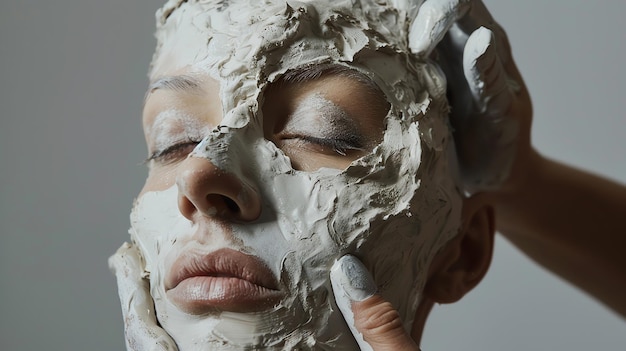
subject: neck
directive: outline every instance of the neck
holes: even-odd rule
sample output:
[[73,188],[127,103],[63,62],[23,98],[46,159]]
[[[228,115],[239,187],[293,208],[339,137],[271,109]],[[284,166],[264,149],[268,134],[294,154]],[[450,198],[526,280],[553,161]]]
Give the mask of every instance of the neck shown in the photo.
[[416,312],[412,330],[411,332],[411,336],[416,343],[420,346],[423,331],[427,318],[434,304],[430,299],[424,298],[420,303],[418,307]]

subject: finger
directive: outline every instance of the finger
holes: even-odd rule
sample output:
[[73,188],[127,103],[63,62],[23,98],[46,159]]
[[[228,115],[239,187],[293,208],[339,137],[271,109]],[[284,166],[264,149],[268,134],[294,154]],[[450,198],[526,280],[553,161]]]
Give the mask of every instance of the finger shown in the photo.
[[509,61],[511,54],[507,35],[503,29],[494,19],[484,4],[481,0],[474,0],[467,14],[459,20],[451,30],[454,33],[459,32],[463,32],[466,38],[479,28],[484,27],[489,29],[495,34],[497,45],[497,53],[501,61],[505,63]]
[[459,154],[462,161],[463,176],[466,190],[472,193],[478,190],[494,189],[500,186],[509,175],[514,157],[515,147],[519,133],[519,118],[516,118],[513,108],[517,98],[515,94],[515,83],[509,79],[506,71],[497,53],[494,33],[488,29],[481,27],[474,32],[468,39],[463,56],[463,67],[466,80],[478,113],[468,120],[464,131],[465,137],[459,134],[457,138]]
[[504,117],[510,108],[515,97],[513,92],[515,83],[507,77],[507,73],[497,52],[495,35],[492,31],[484,27],[481,27],[473,32],[466,43],[463,56],[463,65],[465,77],[477,107],[480,114],[487,114],[492,117]]
[[472,5],[466,16],[459,20],[449,31],[464,31],[468,36],[481,27],[485,27],[491,31],[494,38],[493,41],[498,60],[506,73],[508,87],[524,103],[530,104],[528,93],[521,76],[512,56],[511,46],[507,35],[503,28],[495,21],[482,1],[476,0]]
[[125,242],[109,260],[109,266],[116,275],[125,328],[127,350],[145,351],[149,350],[174,351],[178,350],[174,342],[166,332],[158,326],[152,299],[149,292],[149,282],[142,277],[144,264],[137,248]]
[[354,337],[362,351],[420,350],[403,327],[403,323],[398,313],[389,302],[385,301],[381,296],[376,294],[377,288],[373,279],[363,264],[355,256],[347,255],[339,259],[332,267],[330,276],[336,302]]
[[409,33],[409,48],[415,54],[423,56],[429,56],[436,46],[442,39],[453,24],[462,17],[470,10],[471,0],[427,0],[420,8],[416,17],[413,21]]

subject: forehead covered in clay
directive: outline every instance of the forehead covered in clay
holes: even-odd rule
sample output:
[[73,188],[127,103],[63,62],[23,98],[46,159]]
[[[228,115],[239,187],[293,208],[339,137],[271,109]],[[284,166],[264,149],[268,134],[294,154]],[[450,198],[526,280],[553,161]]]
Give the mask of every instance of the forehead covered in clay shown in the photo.
[[[245,101],[257,100],[265,85],[275,80],[288,70],[305,66],[328,63],[346,65],[370,77],[383,91],[387,99],[403,118],[410,118],[425,112],[432,101],[445,104],[445,82],[435,67],[411,54],[407,45],[409,22],[420,2],[415,2],[407,9],[377,1],[324,0],[320,1],[263,1],[249,0],[227,1],[187,1],[175,0],[169,2],[158,12],[157,49],[152,63],[151,78],[174,74],[186,68],[207,73],[220,82],[224,115]],[[259,106],[247,106],[255,110]]]
[[[273,0],[269,1],[245,0],[170,0],[157,14],[157,54],[175,30],[185,30],[185,38],[176,38],[183,51],[188,54],[185,61],[200,60],[206,57],[208,52],[215,56],[229,57],[236,49],[238,62],[245,58],[242,52],[251,51],[253,55],[259,52],[266,54],[285,46],[285,42],[292,45],[292,53],[300,62],[317,61],[321,59],[319,50],[325,51],[325,56],[334,61],[352,61],[354,55],[365,47],[375,48],[390,47],[394,50],[408,52],[408,19],[413,17],[421,1],[410,1],[411,5],[406,5],[407,1],[399,1],[405,5],[398,7],[384,1],[364,0],[331,0],[301,1]],[[206,45],[187,45],[194,41],[198,44],[204,40]],[[328,45],[329,40],[335,43],[334,47]],[[250,62],[249,69],[258,64]]]

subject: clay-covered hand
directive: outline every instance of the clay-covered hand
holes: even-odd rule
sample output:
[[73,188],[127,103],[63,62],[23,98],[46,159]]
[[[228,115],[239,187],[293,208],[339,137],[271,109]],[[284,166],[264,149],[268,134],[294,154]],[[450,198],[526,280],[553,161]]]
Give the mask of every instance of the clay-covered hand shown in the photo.
[[425,0],[411,28],[410,45],[412,52],[425,57],[431,57],[439,63],[447,78],[449,99],[451,107],[451,122],[465,190],[471,193],[489,190],[504,190],[515,187],[523,180],[532,151],[530,145],[530,130],[532,111],[530,97],[512,57],[509,43],[505,32],[494,20],[481,0]]
[[332,267],[330,275],[335,300],[354,337],[358,344],[361,351],[420,351],[418,346],[403,327],[400,316],[390,303],[384,300],[380,295],[376,294],[377,288],[370,274],[362,263],[355,257],[351,255],[344,255]]
[[137,247],[125,242],[109,260],[109,265],[116,276],[124,321],[127,350],[131,351],[177,351],[176,344],[171,338],[157,323],[153,301],[149,292],[149,285],[148,280],[142,277],[144,264]]

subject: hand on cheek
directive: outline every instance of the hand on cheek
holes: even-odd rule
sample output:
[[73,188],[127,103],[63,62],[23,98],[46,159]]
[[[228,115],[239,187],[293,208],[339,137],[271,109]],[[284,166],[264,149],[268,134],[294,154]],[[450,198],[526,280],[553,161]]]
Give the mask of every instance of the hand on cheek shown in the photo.
[[144,264],[137,248],[125,242],[109,260],[109,265],[116,275],[120,300],[124,319],[127,350],[140,351],[178,351],[176,344],[167,333],[157,323],[153,301],[149,291],[149,282],[142,277]]
[[339,259],[332,268],[330,275],[334,294],[337,304],[361,350],[366,351],[395,351],[399,350],[414,351],[419,351],[419,347],[412,339],[403,327],[399,314],[390,303],[384,300],[381,296],[376,294],[376,286],[370,274],[362,263],[355,256],[347,255]]

